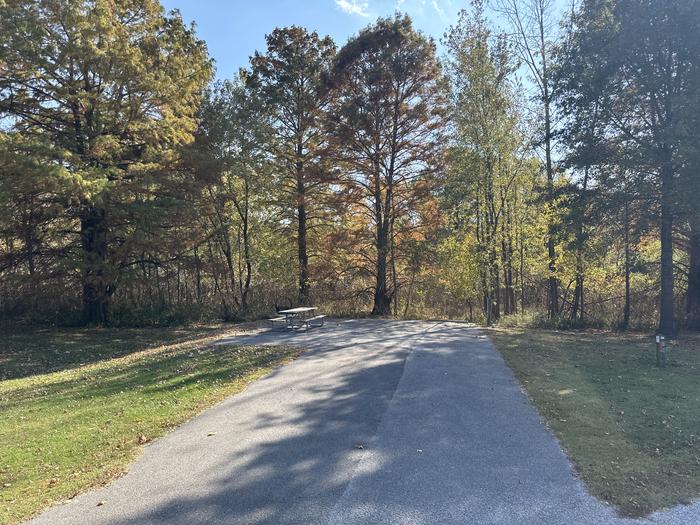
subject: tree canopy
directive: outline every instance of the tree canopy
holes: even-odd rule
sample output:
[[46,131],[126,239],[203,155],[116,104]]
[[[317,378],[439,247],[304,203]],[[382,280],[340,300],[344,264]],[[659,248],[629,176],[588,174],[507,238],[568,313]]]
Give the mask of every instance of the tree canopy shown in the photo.
[[[91,323],[107,321],[109,300],[118,285],[120,267],[130,263],[129,249],[138,236],[137,214],[160,197],[158,191],[167,178],[178,148],[192,140],[200,95],[212,72],[205,45],[183,23],[178,13],[166,16],[158,1],[122,2],[99,0],[64,4],[46,0],[9,1],[0,6],[0,32],[4,41],[0,47],[0,111],[12,122],[6,137],[14,145],[7,151],[21,155],[46,154],[35,160],[60,171],[69,189],[64,191],[63,212],[77,221],[82,290],[83,318]],[[28,140],[44,147],[21,150]]]
[[340,47],[329,37],[299,26],[275,28],[235,78],[215,80],[206,45],[175,11],[167,14],[157,0],[81,0],[66,3],[48,0],[0,1],[0,317],[15,320],[112,324],[170,323],[209,319],[257,319],[284,307],[314,304],[333,314],[455,317],[490,324],[510,321],[560,327],[654,328],[671,337],[680,328],[700,328],[700,211],[697,198],[700,151],[700,7],[696,1],[580,0],[560,17],[551,0],[473,2],[446,31],[440,57],[435,43],[401,13],[372,22]]

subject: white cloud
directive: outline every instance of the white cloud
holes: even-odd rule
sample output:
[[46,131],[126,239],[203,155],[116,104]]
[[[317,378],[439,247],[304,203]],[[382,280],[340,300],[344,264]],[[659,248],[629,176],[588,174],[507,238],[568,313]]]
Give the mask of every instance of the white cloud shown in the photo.
[[433,8],[440,18],[444,20],[447,18],[444,9],[439,5],[438,0],[432,0],[431,2]]
[[368,0],[335,0],[335,5],[339,8],[344,12],[348,14],[355,15],[363,17],[369,17],[370,15],[368,10],[369,8],[369,4]]

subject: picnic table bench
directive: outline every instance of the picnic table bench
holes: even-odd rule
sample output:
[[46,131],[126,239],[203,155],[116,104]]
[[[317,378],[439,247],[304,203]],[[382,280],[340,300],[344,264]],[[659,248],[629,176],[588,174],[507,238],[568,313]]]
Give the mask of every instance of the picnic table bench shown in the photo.
[[286,327],[287,323],[287,318],[283,316],[282,317],[278,317],[267,319],[272,323],[273,327],[279,326]]
[[307,317],[317,310],[317,307],[299,307],[280,311],[277,313],[284,315],[269,319],[273,326],[273,328],[277,326],[288,329],[300,328],[304,326],[307,328],[323,326],[326,315],[318,315]]

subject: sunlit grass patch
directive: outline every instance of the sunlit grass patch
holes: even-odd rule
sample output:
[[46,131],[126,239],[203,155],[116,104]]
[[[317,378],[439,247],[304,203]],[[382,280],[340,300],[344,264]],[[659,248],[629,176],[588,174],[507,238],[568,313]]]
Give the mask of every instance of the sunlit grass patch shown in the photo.
[[[102,484],[123,473],[143,445],[225,397],[242,390],[250,382],[297,355],[299,350],[287,347],[253,346],[213,346],[222,330],[215,330],[216,335],[135,351],[148,346],[141,341],[166,340],[169,336],[161,330],[159,335],[145,334],[140,338],[126,337],[128,343],[121,342],[116,351],[124,356],[62,371],[2,381],[0,389],[0,523],[18,522],[51,503],[68,498],[89,487]],[[61,348],[78,338],[95,339],[84,334],[72,336],[68,330],[51,333],[50,341],[58,341]],[[40,347],[43,339],[35,339],[35,344]]]

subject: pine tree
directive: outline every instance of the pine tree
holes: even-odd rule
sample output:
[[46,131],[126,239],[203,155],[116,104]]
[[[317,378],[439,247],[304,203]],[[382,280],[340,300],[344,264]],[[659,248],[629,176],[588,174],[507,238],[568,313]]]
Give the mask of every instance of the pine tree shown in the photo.
[[125,205],[163,167],[174,161],[179,146],[192,140],[196,124],[195,116],[200,94],[212,71],[205,44],[196,38],[192,29],[186,27],[177,11],[166,16],[158,1],[118,2],[107,0],[85,0],[66,3],[47,0],[9,0],[0,6],[0,112],[12,117],[13,129],[53,147],[53,153],[42,162],[61,165],[75,180],[71,204],[65,211],[77,219],[81,252],[83,317],[87,323],[104,323],[109,321],[109,303],[118,283],[119,256],[114,257],[112,229]]

